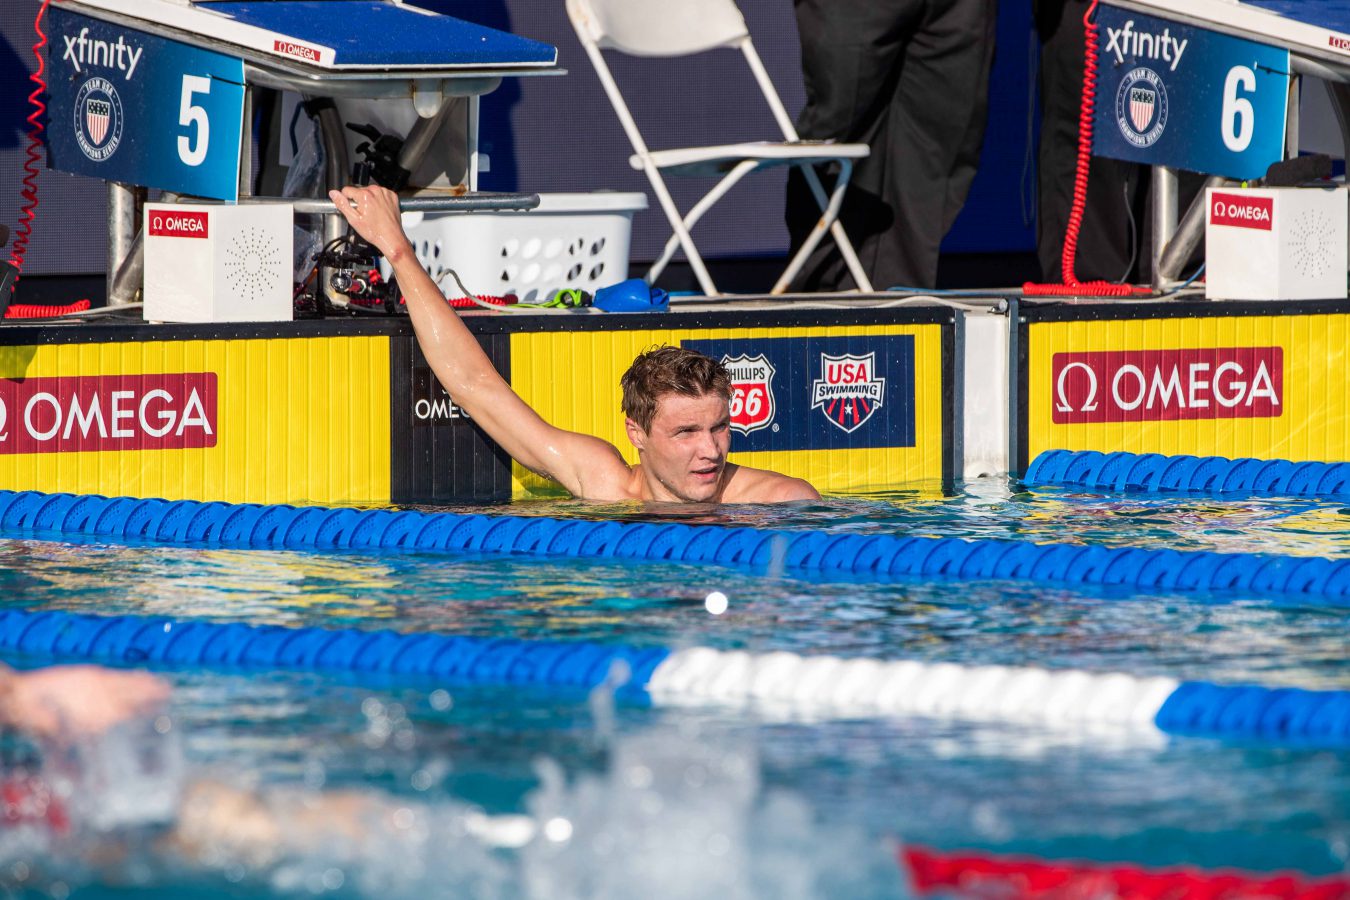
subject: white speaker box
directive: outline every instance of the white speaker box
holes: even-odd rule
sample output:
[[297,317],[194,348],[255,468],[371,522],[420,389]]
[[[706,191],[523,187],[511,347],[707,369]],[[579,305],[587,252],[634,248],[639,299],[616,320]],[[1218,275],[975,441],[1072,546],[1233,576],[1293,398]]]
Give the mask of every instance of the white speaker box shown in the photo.
[[1340,188],[1212,188],[1207,190],[1206,247],[1206,297],[1210,299],[1245,300],[1289,300],[1347,298],[1347,191]]
[[143,318],[148,321],[205,323],[217,322],[284,321],[293,319],[293,211],[288,204],[154,204],[145,205],[143,229],[145,253]]

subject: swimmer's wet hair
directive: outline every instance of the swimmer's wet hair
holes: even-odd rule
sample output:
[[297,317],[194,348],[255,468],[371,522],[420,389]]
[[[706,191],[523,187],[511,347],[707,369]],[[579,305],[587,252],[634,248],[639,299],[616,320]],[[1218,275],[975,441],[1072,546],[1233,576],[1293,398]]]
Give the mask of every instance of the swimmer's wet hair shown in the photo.
[[622,411],[644,431],[649,431],[661,397],[670,394],[697,397],[712,393],[731,399],[732,389],[731,375],[722,363],[696,351],[672,346],[656,346],[638,355],[621,379]]

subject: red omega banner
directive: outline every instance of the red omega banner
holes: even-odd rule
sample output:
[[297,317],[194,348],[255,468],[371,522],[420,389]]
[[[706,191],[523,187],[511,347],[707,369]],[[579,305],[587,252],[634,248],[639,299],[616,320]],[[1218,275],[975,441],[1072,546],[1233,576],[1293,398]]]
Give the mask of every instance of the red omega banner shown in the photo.
[[1271,231],[1273,227],[1273,197],[1258,197],[1215,192],[1212,196],[1211,217],[1211,224]]
[[161,210],[149,213],[149,232],[151,236],[178,237],[205,239],[209,234],[209,218],[206,212],[183,211],[170,213]]
[[215,447],[217,438],[217,377],[215,372],[144,375],[56,377],[0,380],[0,454],[47,453],[116,450],[141,450]]
[[1059,353],[1052,357],[1053,423],[1060,424],[1164,421],[1186,419],[1267,418],[1281,416],[1283,405],[1283,349],[1279,347],[1235,347],[1194,349]]
[[316,63],[320,61],[321,55],[318,50],[298,43],[276,39],[273,46],[274,51]]

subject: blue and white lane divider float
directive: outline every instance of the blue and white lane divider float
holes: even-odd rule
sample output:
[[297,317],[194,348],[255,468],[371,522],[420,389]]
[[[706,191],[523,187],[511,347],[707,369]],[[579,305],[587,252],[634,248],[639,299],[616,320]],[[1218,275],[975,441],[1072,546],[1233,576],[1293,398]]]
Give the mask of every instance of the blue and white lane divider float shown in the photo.
[[0,535],[71,537],[262,549],[434,551],[649,560],[734,567],[756,572],[779,571],[810,578],[865,579],[872,582],[900,580],[1011,580],[1128,588],[1135,591],[1208,592],[1311,597],[1335,603],[1350,602],[1350,559],[1095,546],[991,539],[973,540],[652,523],[629,523],[533,517],[166,500],[0,491]]
[[820,718],[925,717],[975,722],[1012,723],[1080,732],[1175,734],[1324,746],[1350,746],[1350,692],[1224,685],[1085,671],[805,656],[784,652],[760,654],[704,648],[672,649],[574,642],[530,641],[345,629],[293,628],[131,616],[104,617],[58,612],[0,612],[0,652],[40,658],[146,666],[319,671],[401,677],[451,685],[546,686],[587,689],[614,682],[616,666],[627,676],[617,695],[661,705],[759,707]]
[[1165,455],[1153,453],[1047,450],[1038,455],[1028,468],[1023,482],[1030,486],[1061,486],[1125,492],[1129,491],[1259,495],[1350,500],[1350,463],[1304,462],[1211,456]]

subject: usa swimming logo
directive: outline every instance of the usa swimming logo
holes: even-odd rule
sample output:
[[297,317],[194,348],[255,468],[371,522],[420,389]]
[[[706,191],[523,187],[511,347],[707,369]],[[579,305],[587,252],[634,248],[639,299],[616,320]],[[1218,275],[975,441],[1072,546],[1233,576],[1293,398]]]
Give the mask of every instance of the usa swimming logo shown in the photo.
[[776,401],[772,383],[776,370],[764,353],[753,356],[743,354],[733,357],[724,355],[721,361],[731,375],[733,391],[730,407],[730,426],[732,431],[745,435],[772,425],[776,414]]
[[1122,80],[1117,94],[1115,111],[1117,123],[1123,137],[1132,145],[1139,148],[1146,148],[1157,142],[1165,129],[1168,117],[1168,96],[1161,77],[1151,69],[1144,67],[1137,67],[1128,72]]
[[81,86],[74,103],[74,124],[76,141],[82,152],[90,159],[96,162],[103,162],[115,153],[122,138],[124,119],[122,104],[117,92],[112,83],[104,78],[95,76],[89,79]]
[[851,433],[864,425],[884,403],[886,379],[876,374],[875,355],[873,351],[865,355],[844,354],[839,356],[824,354],[820,355],[821,377],[812,381],[812,409],[820,408],[830,423],[847,433]]

